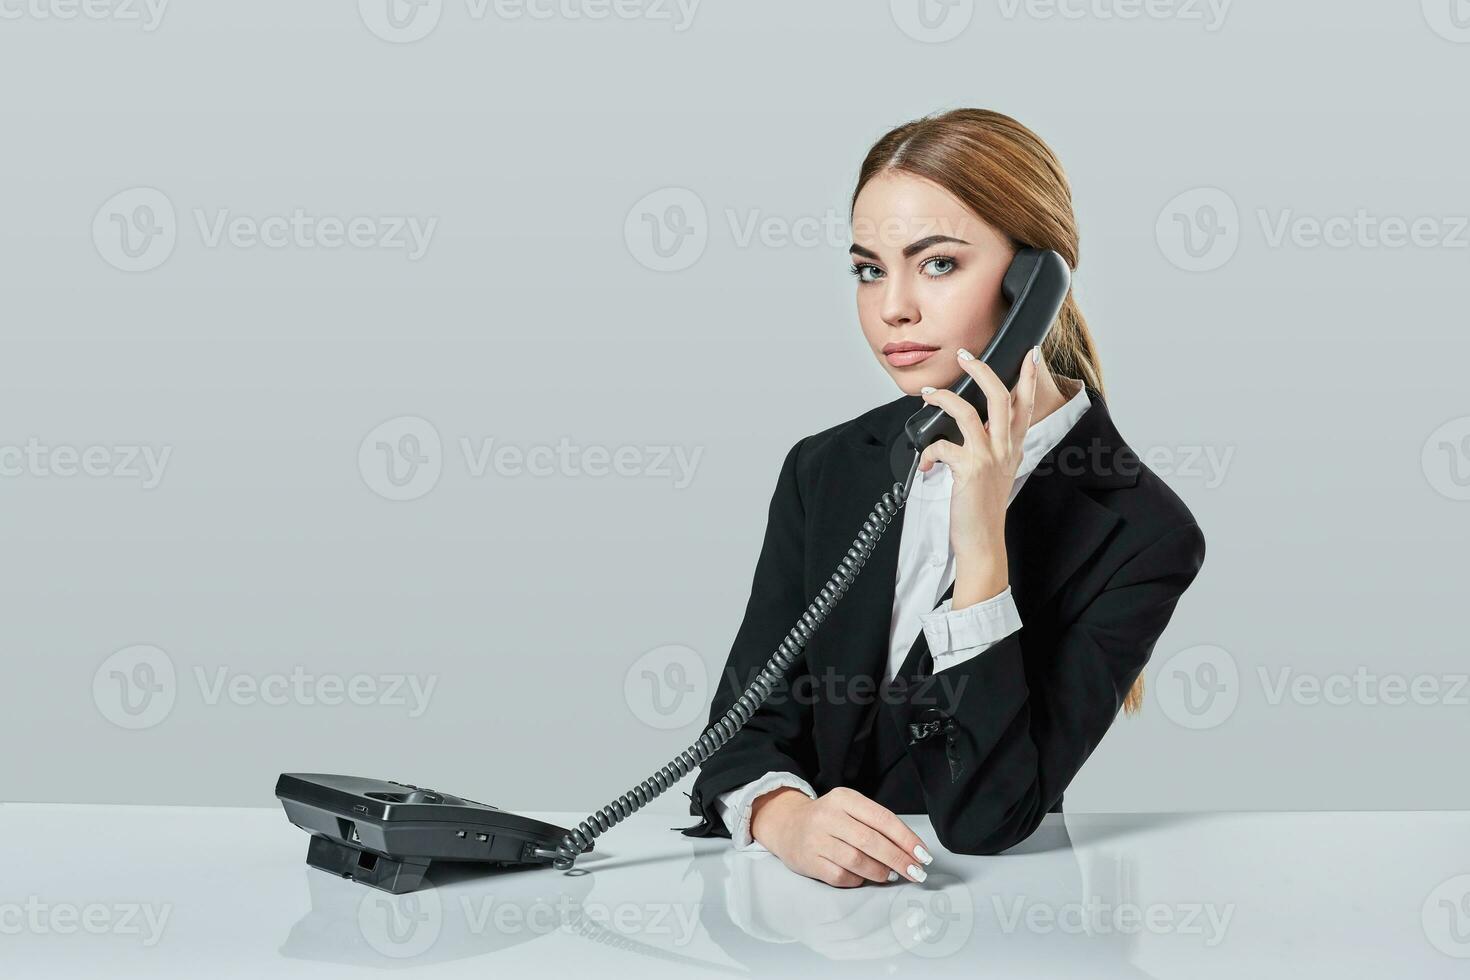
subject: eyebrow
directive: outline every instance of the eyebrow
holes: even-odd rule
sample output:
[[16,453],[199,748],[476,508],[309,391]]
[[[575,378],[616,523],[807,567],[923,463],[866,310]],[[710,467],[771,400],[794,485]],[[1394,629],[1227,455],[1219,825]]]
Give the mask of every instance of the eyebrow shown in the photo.
[[[947,242],[969,246],[969,242],[946,235],[933,235],[911,243],[903,248],[902,252],[903,258],[909,258],[934,245]],[[850,247],[850,253],[860,255],[869,259],[878,260],[878,255],[870,250],[854,243]]]

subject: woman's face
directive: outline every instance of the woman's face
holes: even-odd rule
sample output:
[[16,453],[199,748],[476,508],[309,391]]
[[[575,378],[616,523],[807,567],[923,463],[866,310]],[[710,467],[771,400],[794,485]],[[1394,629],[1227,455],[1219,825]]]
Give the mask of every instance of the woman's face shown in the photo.
[[955,354],[961,346],[978,356],[997,330],[1009,305],[1000,293],[1001,281],[1016,251],[1006,238],[943,188],[925,178],[887,170],[865,184],[854,204],[852,250],[858,310],[863,332],[876,357],[905,394],[918,394],[923,386],[950,387],[964,374]]

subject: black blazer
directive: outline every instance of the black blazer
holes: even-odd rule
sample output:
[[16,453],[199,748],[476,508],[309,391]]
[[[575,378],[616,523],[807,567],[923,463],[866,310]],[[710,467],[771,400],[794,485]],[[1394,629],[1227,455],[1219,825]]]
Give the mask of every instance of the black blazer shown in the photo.
[[[702,819],[685,836],[729,836],[714,798],[772,770],[800,774],[821,794],[841,784],[859,728],[875,703],[900,734],[922,785],[922,797],[940,843],[954,853],[993,854],[1017,844],[1034,832],[1109,728],[1205,555],[1204,536],[1187,507],[1123,442],[1098,391],[1088,387],[1089,409],[1032,473],[1008,509],[1005,529],[1011,589],[1024,626],[980,655],[936,675],[922,630],[892,685],[883,686],[903,512],[893,520],[854,583],[811,639],[787,681],[730,742],[703,764],[690,795],[690,813]],[[774,652],[841,560],[874,503],[895,480],[889,459],[906,417],[924,405],[920,396],[904,396],[800,441],[787,453],[769,507],[768,523],[743,620],[712,698],[710,723],[722,716]],[[938,728],[949,734],[909,740]]]

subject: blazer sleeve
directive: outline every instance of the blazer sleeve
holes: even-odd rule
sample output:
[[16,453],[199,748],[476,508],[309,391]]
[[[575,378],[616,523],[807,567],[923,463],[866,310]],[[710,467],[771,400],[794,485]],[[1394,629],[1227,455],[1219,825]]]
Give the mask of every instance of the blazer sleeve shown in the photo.
[[1144,668],[1179,599],[1202,567],[1205,549],[1202,531],[1193,522],[1168,532],[1123,564],[1079,617],[1060,631],[1046,661],[1033,666],[1031,687],[1023,660],[1023,646],[1032,627],[1022,626],[977,657],[938,673],[897,680],[894,696],[883,699],[919,773],[926,804],[939,841],[953,853],[996,854],[1030,837],[1107,732],[1133,683]]
[[[810,598],[804,594],[805,512],[799,488],[798,463],[805,438],[788,450],[769,504],[767,525],[744,616],[712,696],[709,725],[718,720],[755,678],[803,613]],[[702,818],[700,823],[681,832],[690,837],[731,836],[716,807],[716,796],[774,771],[790,772],[811,783],[816,766],[812,746],[810,697],[802,697],[800,679],[808,672],[803,655],[739,732],[702,765],[691,794],[690,813]]]

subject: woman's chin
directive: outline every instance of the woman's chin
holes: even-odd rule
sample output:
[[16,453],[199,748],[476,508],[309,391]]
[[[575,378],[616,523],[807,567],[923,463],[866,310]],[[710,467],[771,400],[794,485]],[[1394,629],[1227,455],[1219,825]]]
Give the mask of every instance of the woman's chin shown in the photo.
[[930,386],[937,388],[952,388],[957,382],[960,376],[948,377],[941,377],[932,372],[926,372],[926,376],[916,376],[896,371],[889,371],[895,383],[905,395],[914,396],[921,395],[923,387]]

